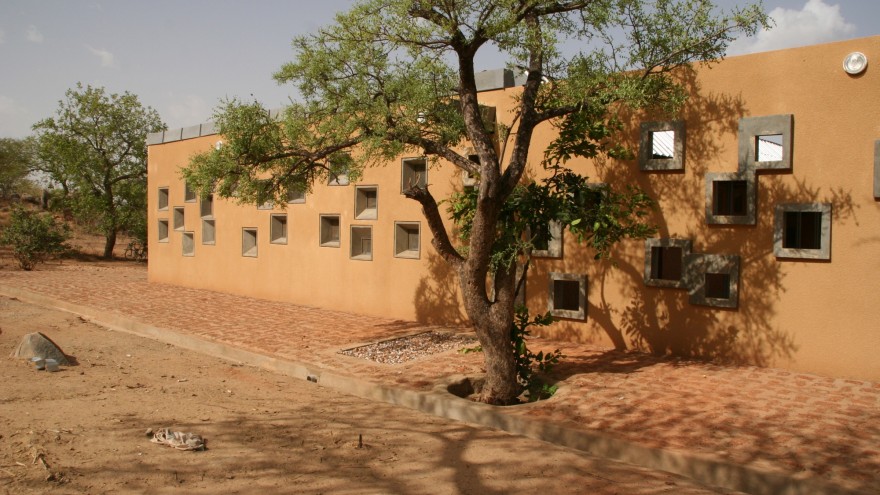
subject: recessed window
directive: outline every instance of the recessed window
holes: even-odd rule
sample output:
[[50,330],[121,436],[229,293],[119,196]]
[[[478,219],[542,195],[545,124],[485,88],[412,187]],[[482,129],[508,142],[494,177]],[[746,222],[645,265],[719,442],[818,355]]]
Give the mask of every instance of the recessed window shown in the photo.
[[260,210],[272,210],[274,207],[274,202],[270,200],[258,205],[257,209]]
[[685,268],[684,259],[691,251],[691,241],[684,239],[673,239],[669,238],[659,239],[646,239],[644,278],[645,284],[651,286],[677,288],[685,288],[684,276]]
[[165,219],[158,220],[157,237],[158,242],[166,243],[169,242],[169,220]]
[[320,245],[323,247],[340,247],[340,219],[338,215],[320,215]]
[[754,117],[748,117],[740,119],[738,133],[739,172],[753,172],[757,170],[790,170],[792,166],[792,140],[793,116],[789,114]]
[[287,202],[291,204],[301,204],[305,203],[306,194],[304,190],[297,188],[292,188],[287,191]]
[[216,227],[214,219],[202,219],[202,244],[211,245],[215,245],[216,233]]
[[182,236],[182,252],[183,256],[194,256],[194,248],[195,244],[194,239],[194,232],[184,232]]
[[209,195],[202,198],[200,204],[200,215],[202,218],[209,217],[213,216],[213,195]]
[[197,194],[194,188],[187,182],[185,182],[185,189],[184,202],[196,202]]
[[159,211],[164,211],[168,209],[169,205],[169,190],[166,186],[165,188],[159,188],[158,191],[157,206]]
[[372,260],[372,227],[368,226],[351,226],[351,239],[350,258],[356,260]]
[[824,260],[830,260],[831,210],[831,204],[781,204],[776,207],[774,234],[774,254],[781,258],[794,258]]
[[685,126],[683,121],[668,121],[664,122],[650,122],[642,123],[641,128],[639,159],[640,169],[644,171],[658,171],[683,170],[684,164]]
[[742,180],[729,180],[727,181],[717,181],[713,183],[713,214],[727,216],[741,216],[747,214],[748,194],[748,186],[746,181]]
[[242,256],[247,257],[257,257],[258,246],[257,245],[257,228],[242,228]]
[[402,160],[402,174],[401,191],[402,193],[414,187],[424,188],[427,184],[427,159],[422,156],[417,158],[406,158]]
[[287,244],[288,234],[288,230],[287,215],[283,214],[270,215],[270,243],[275,244]]
[[184,207],[173,207],[173,227],[175,231],[180,231],[184,230],[184,224],[185,226],[184,217]]
[[347,155],[340,155],[331,159],[329,166],[328,185],[333,186],[346,186],[350,184],[350,178],[349,178],[351,158]]
[[355,218],[359,220],[373,220],[377,219],[378,191],[376,186],[357,186],[355,194]]
[[740,266],[740,257],[736,255],[692,254],[685,257],[686,285],[689,291],[689,304],[726,308],[736,308],[738,304],[738,286]]
[[751,172],[742,173],[706,173],[706,206],[707,224],[735,224],[754,225],[756,217],[756,187],[755,174]]
[[[464,187],[475,187],[478,181],[477,176],[466,170],[462,170],[462,183]],[[478,165],[481,163],[478,154],[468,154],[468,160]]]
[[532,239],[533,249],[531,255],[534,257],[559,258],[563,257],[563,240],[564,226],[559,222],[551,221],[547,230],[542,229],[536,233]]
[[586,315],[586,275],[563,273],[558,273],[550,272],[550,279],[548,309],[554,317],[583,320]]
[[417,259],[420,255],[420,224],[416,222],[395,222],[395,257]]

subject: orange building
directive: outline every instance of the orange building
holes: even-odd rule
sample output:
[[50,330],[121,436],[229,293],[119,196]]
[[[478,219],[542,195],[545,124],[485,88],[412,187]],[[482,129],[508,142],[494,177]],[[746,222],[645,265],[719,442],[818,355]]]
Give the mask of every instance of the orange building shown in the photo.
[[[638,153],[638,160],[572,160],[567,166],[611,187],[638,185],[659,203],[652,220],[658,227],[657,239],[620,243],[611,262],[599,262],[563,230],[534,260],[526,284],[526,302],[533,313],[551,310],[560,318],[545,332],[566,339],[741,363],[781,367],[835,376],[880,381],[880,330],[880,168],[880,74],[859,62],[880,61],[880,36],[822,45],[734,57],[683,76],[691,96],[677,117],[631,116],[632,126],[622,140]],[[384,167],[366,169],[357,184],[341,178],[280,205],[244,206],[218,198],[200,199],[184,185],[179,173],[192,156],[223,141],[210,123],[149,135],[149,280],[284,301],[310,306],[440,324],[466,324],[455,277],[433,250],[419,205],[400,193],[414,176],[427,181],[437,199],[465,186],[468,178],[449,164],[427,162],[420,156],[404,156]],[[518,88],[511,72],[500,70],[479,74],[481,104],[496,108],[497,120],[505,123]],[[538,165],[554,130],[540,127],[533,140],[530,177],[541,176]]]

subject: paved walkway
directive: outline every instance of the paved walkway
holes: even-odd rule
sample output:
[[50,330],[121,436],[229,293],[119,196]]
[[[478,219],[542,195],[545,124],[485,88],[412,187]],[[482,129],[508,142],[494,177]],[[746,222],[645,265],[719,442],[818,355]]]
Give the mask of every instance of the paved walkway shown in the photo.
[[[880,384],[771,369],[714,365],[634,354],[609,352],[587,346],[536,339],[535,350],[561,348],[567,357],[556,372],[563,381],[558,395],[538,404],[495,409],[493,423],[540,437],[604,455],[688,475],[702,481],[751,493],[880,493]],[[481,372],[480,354],[443,353],[400,364],[386,365],[342,355],[338,351],[366,343],[423,331],[427,328],[411,322],[377,318],[146,282],[146,269],[124,264],[112,265],[67,264],[46,266],[35,272],[0,270],[0,294],[40,297],[75,304],[95,314],[111,315],[238,349],[331,371],[339,376],[362,380],[403,391],[428,392],[451,374],[470,375]]]

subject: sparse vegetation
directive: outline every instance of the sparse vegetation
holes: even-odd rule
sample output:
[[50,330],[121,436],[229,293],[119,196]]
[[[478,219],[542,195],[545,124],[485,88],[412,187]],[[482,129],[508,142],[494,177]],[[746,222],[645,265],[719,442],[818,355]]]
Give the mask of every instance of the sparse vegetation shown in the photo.
[[23,270],[32,270],[37,264],[42,263],[55,256],[59,256],[69,249],[66,242],[70,237],[70,229],[66,224],[57,222],[53,216],[49,214],[34,212],[21,207],[15,207],[11,212],[9,225],[0,233],[0,244],[12,247],[13,256]]

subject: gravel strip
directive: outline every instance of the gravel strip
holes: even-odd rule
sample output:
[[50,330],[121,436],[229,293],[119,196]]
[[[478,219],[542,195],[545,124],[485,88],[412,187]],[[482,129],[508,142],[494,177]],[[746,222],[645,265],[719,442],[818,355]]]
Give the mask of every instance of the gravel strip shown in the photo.
[[478,342],[472,337],[433,331],[429,331],[413,335],[371,344],[341,351],[340,354],[366,359],[385,364],[398,364],[438,353],[445,352],[450,350],[476,346]]

